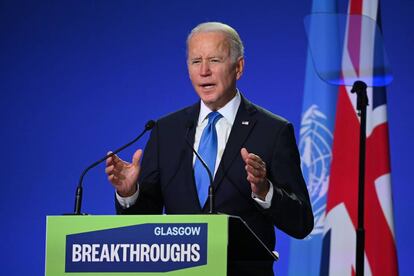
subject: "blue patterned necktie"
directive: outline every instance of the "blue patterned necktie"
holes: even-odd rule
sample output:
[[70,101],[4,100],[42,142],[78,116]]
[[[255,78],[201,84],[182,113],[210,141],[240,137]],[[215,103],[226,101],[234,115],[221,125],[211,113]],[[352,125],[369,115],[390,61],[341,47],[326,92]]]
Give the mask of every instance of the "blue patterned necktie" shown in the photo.
[[[214,175],[217,152],[217,134],[215,126],[217,122],[222,116],[219,112],[212,112],[208,114],[208,123],[203,131],[198,149],[199,154],[208,166],[212,174]],[[194,166],[194,173],[197,189],[198,194],[201,207],[203,207],[206,201],[208,193],[208,189],[210,184],[209,176],[206,170],[198,159],[196,158]]]

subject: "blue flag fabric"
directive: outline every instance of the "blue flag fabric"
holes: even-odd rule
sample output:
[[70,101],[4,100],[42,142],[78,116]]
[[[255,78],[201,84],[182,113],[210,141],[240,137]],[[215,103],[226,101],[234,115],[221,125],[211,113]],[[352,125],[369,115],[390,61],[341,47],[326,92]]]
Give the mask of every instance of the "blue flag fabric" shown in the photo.
[[[308,50],[304,91],[303,107],[300,133],[299,148],[301,156],[301,164],[304,177],[306,181],[312,204],[315,221],[315,227],[311,234],[304,240],[291,239],[289,258],[289,275],[293,276],[310,275],[320,275],[320,267],[326,203],[329,180],[330,167],[332,156],[331,146],[332,146],[338,88],[323,81],[318,75],[314,66],[312,59],[311,51]],[[312,7],[312,13],[337,13],[336,1],[328,0],[318,0],[313,2]],[[325,29],[313,29],[309,26],[308,36],[316,35],[316,32],[335,32],[334,27],[327,24]],[[335,46],[325,41],[321,40],[318,46],[324,48],[328,52],[336,51]],[[330,62],[329,58],[322,62]]]

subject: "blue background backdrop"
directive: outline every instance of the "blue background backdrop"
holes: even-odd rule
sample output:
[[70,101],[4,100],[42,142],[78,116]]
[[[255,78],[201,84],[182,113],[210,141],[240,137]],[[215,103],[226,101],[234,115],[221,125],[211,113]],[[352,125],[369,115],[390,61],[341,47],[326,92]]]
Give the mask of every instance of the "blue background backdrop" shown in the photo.
[[[185,59],[185,38],[193,26],[204,21],[223,21],[237,28],[244,42],[246,49],[246,71],[238,86],[250,100],[292,121],[297,133],[300,124],[307,43],[303,25],[303,17],[310,12],[311,1],[155,1],[2,1],[0,5],[0,113],[2,155],[0,161],[2,198],[0,202],[1,220],[1,275],[42,275],[44,271],[45,224],[46,215],[58,215],[73,210],[75,187],[82,169],[101,156],[135,137],[148,119],[156,118],[197,101],[187,75]],[[414,37],[412,18],[414,1],[406,0],[381,1],[385,47],[396,78],[388,89],[388,103],[396,236],[401,276],[413,271],[410,257],[413,246],[412,183],[410,174],[414,133],[410,113],[414,98],[412,85]],[[107,183],[103,165],[86,175],[83,211],[93,214],[113,214],[113,188]],[[277,268],[280,275],[286,275],[289,238],[279,231],[277,249],[282,254]],[[135,147],[122,153],[121,157],[129,160],[135,148],[145,145],[144,140]]]

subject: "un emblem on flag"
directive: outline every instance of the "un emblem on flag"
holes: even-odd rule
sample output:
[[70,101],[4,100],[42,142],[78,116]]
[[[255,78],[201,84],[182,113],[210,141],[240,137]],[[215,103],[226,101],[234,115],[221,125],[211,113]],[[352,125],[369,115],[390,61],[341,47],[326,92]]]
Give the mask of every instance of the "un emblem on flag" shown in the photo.
[[323,227],[326,205],[326,198],[328,187],[330,167],[332,156],[331,146],[333,139],[332,133],[326,124],[326,115],[320,111],[317,105],[312,105],[303,114],[301,123],[299,149],[301,157],[301,166],[304,177],[306,181],[311,200],[314,215],[315,225],[313,230],[309,237],[323,233]]

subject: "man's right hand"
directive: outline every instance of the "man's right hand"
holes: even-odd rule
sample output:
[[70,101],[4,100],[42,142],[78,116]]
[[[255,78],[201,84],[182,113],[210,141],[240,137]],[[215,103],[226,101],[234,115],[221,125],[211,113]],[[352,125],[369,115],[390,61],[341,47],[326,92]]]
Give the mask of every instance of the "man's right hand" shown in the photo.
[[[111,157],[106,160],[106,166],[105,171],[108,177],[108,179],[121,197],[128,197],[133,195],[137,190],[137,183],[140,170],[140,160],[142,156],[142,150],[140,149],[134,153],[132,163],[125,162],[116,155]],[[107,153],[110,154],[111,152]]]

